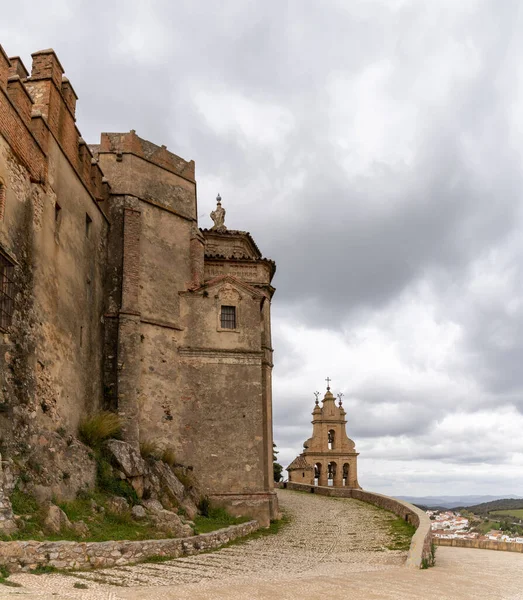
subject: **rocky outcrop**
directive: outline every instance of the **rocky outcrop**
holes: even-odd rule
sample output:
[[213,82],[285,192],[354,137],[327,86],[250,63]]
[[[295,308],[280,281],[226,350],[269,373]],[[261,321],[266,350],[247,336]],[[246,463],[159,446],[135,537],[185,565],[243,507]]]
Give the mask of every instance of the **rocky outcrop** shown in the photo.
[[11,503],[7,493],[7,483],[5,479],[1,456],[0,454],[0,533],[6,535],[10,535],[17,531],[17,526],[15,521]]
[[114,467],[131,483],[139,498],[159,501],[164,509],[171,510],[182,508],[189,519],[193,520],[197,513],[195,500],[199,495],[195,488],[186,489],[176,475],[172,467],[161,460],[151,460],[145,461],[134,447],[127,443],[119,440],[108,440],[103,447],[108,454]]
[[155,525],[157,529],[172,537],[188,537],[194,534],[190,525],[184,523],[178,515],[171,511],[164,509],[161,503],[156,500],[147,500],[142,503],[149,513],[149,517]]
[[81,537],[84,538],[88,537],[90,533],[89,527],[88,526],[84,521],[80,520],[81,521],[73,522],[71,523],[71,527],[72,531]]
[[93,489],[96,481],[96,464],[90,448],[72,436],[67,436],[51,431],[42,431],[29,437],[27,447],[27,458],[21,469],[30,480],[26,485],[27,489],[42,503],[50,501],[54,498],[64,501],[74,500],[80,490]]
[[148,465],[149,469],[148,475],[153,476],[148,478],[150,483],[149,487],[150,497],[154,499],[159,499],[164,504],[173,507],[180,505],[185,496],[185,489],[183,485],[178,479],[169,465],[160,461],[154,461],[152,464]]
[[129,504],[127,500],[123,497],[119,496],[111,496],[106,502],[106,508],[111,512],[118,514],[122,514],[129,510]]
[[144,475],[146,464],[138,451],[134,447],[127,443],[119,440],[111,439],[106,442],[104,446],[119,469],[123,472],[125,476],[131,479],[136,477],[140,477]]
[[44,528],[47,533],[52,534],[58,534],[67,529],[72,529],[72,525],[64,511],[52,503],[48,508],[47,514],[44,521]]

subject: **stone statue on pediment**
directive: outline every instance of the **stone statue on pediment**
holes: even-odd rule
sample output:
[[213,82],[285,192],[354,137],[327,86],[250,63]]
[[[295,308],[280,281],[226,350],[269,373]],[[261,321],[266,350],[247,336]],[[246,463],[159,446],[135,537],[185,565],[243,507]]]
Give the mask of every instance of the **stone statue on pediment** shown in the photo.
[[211,218],[215,224],[211,228],[211,230],[219,232],[224,232],[228,230],[224,224],[224,222],[226,212],[224,208],[222,207],[221,202],[221,197],[218,193],[217,200],[217,206],[215,210],[210,213]]

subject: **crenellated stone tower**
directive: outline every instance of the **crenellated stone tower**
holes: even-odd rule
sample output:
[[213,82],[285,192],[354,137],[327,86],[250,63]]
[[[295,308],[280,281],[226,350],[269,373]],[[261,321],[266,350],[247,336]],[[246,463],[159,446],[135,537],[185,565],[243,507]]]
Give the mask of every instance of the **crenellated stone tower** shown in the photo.
[[287,468],[290,482],[324,486],[360,488],[357,478],[357,458],[358,454],[355,450],[355,443],[346,435],[346,413],[342,404],[342,394],[337,395],[339,400],[338,406],[328,384],[321,408],[318,399],[319,393],[316,393],[316,400],[314,409],[312,413],[313,435],[304,444],[304,450]]

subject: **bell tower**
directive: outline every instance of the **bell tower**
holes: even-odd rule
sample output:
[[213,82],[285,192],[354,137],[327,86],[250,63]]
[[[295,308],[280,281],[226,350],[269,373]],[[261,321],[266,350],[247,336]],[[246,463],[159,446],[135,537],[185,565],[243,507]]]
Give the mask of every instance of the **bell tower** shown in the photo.
[[343,393],[338,394],[338,405],[330,387],[330,378],[327,378],[327,389],[323,399],[321,408],[318,398],[319,392],[315,393],[316,398],[312,416],[313,434],[304,444],[304,451],[288,466],[289,481],[324,486],[360,488],[357,478],[357,455],[354,442],[346,434],[346,413],[343,407],[342,400]]

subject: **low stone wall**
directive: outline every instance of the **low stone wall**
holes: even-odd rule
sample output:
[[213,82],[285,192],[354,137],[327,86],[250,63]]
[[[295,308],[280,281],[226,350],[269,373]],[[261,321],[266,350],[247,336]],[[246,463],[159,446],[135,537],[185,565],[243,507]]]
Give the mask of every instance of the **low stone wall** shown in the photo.
[[360,489],[350,488],[340,488],[306,485],[297,483],[287,482],[281,487],[327,496],[358,499],[392,512],[415,526],[417,531],[413,535],[405,566],[419,568],[430,565],[432,561],[432,537],[430,519],[422,510],[409,503],[390,497]]
[[232,540],[245,536],[259,529],[258,521],[251,521],[246,523],[191,537],[155,540],[133,541],[83,542],[60,541],[50,542],[26,541],[0,542],[0,565],[6,566],[10,572],[28,571],[37,567],[47,565],[61,569],[87,569],[132,564],[154,556],[171,557],[175,558],[195,554],[217,548]]
[[447,539],[434,537],[433,540],[436,546],[446,546],[493,550],[523,553],[523,544],[512,542],[505,542],[490,540],[466,539]]

